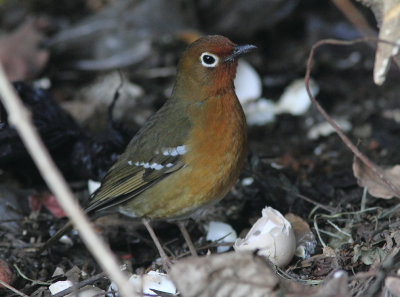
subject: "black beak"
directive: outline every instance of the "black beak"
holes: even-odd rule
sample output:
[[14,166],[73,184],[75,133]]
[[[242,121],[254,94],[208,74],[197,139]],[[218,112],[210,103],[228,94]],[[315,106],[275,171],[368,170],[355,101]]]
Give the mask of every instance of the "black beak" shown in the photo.
[[240,45],[234,47],[232,54],[225,58],[224,62],[231,62],[233,61],[242,55],[250,52],[256,49],[257,47],[254,45]]

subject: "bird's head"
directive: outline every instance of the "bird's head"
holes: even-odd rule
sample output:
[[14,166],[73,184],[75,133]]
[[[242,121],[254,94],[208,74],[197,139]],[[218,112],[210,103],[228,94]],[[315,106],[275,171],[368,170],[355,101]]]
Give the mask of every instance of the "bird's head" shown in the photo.
[[225,37],[216,35],[199,38],[186,49],[181,58],[178,67],[176,88],[184,90],[188,95],[191,94],[207,96],[212,96],[221,92],[228,88],[233,88],[233,82],[236,72],[238,58],[244,54],[249,52],[256,48],[254,45],[237,45]]

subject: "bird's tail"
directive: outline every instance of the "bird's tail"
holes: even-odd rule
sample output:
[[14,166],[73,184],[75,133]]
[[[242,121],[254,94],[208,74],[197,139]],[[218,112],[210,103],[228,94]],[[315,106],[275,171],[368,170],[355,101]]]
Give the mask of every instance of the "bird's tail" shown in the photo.
[[53,244],[66,233],[71,230],[73,226],[72,222],[68,222],[49,239],[45,242],[43,246],[41,247],[40,248],[37,253],[40,255],[41,253]]

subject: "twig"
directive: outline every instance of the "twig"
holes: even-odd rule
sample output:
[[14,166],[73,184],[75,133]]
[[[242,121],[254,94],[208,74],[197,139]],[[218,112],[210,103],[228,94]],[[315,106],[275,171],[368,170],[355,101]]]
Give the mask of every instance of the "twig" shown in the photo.
[[363,193],[361,201],[361,206],[360,210],[362,211],[366,209],[366,204],[368,189],[369,188],[365,187],[364,186]]
[[342,237],[334,233],[321,229],[320,228],[319,232],[327,235],[333,238],[339,239],[343,238]]
[[[342,216],[347,215],[351,216],[358,215],[362,213],[364,213],[375,210],[379,209],[381,208],[376,207],[372,207],[361,211],[337,213],[332,215],[322,214],[316,214],[313,218],[313,222],[314,228],[320,241],[322,246],[325,247],[326,245],[321,236],[320,233],[324,233],[334,237],[337,236],[327,231],[321,230],[319,229],[318,224],[318,219],[321,218],[325,219],[325,221],[327,221],[332,224],[333,223],[328,220],[331,219],[339,218]],[[340,228],[333,226],[336,229],[341,232]],[[347,236],[351,237],[349,234],[343,233]]]
[[397,204],[397,205],[391,208],[387,209],[380,214],[379,213],[378,219],[381,219],[386,217],[392,214],[397,212],[400,208],[400,204]]
[[365,18],[358,10],[351,1],[347,0],[332,0],[332,1],[336,6],[343,14],[357,29],[363,36],[376,37],[377,35],[376,31],[369,25]]
[[19,296],[25,297],[29,297],[29,296],[18,290],[10,285],[6,283],[0,279],[0,285],[1,285],[10,290]]
[[99,236],[93,231],[87,218],[77,202],[74,198],[72,192],[58,169],[55,165],[32,123],[29,112],[23,104],[6,78],[2,65],[0,65],[0,93],[2,102],[8,113],[8,117],[9,121],[16,129],[50,190],[54,193],[58,201],[71,220],[79,231],[83,241],[96,259],[99,264],[108,274],[117,285],[122,296],[134,296],[135,293],[133,285],[121,271],[115,257]]
[[318,226],[317,219],[317,215],[315,215],[313,220],[314,228],[317,234],[318,238],[320,242],[323,247],[326,247],[326,244],[322,238],[320,234],[320,230]]
[[178,227],[180,230],[187,244],[192,256],[198,256],[196,249],[184,224],[185,223],[178,221],[180,222],[177,222]]
[[85,280],[80,282],[72,287],[70,287],[62,291],[61,291],[54,295],[51,296],[53,297],[61,297],[71,293],[75,291],[76,290],[88,285],[92,284],[96,281],[106,276],[105,272],[103,272],[89,278]]
[[340,233],[348,237],[352,240],[353,240],[351,234],[349,234],[349,233],[342,230],[335,224],[332,221],[328,220],[327,219],[327,223],[328,223],[335,229]]
[[[331,213],[333,213],[337,210],[336,209],[327,205],[325,205],[316,201],[315,201],[310,198],[303,195],[299,193],[294,193],[296,192],[291,191],[291,194],[293,194],[297,197],[310,203],[314,205]],[[282,188],[285,190],[286,190],[286,188]],[[290,190],[288,189],[287,191],[289,192]]]
[[120,82],[114,94],[113,99],[109,107],[108,108],[108,116],[107,123],[109,127],[109,128],[113,128],[113,124],[114,122],[113,117],[113,113],[115,106],[117,102],[120,97],[120,93],[124,83],[124,77],[121,71],[118,71],[119,76],[120,78]]
[[364,43],[369,41],[373,41],[380,42],[397,46],[398,44],[387,41],[379,39],[366,37],[368,38],[364,38],[356,39],[351,41],[347,41],[331,39],[327,39],[321,40],[317,42],[312,46],[307,62],[305,78],[305,82],[306,88],[308,95],[314,106],[322,115],[334,129],[338,135],[346,145],[360,161],[364,163],[378,178],[396,194],[396,196],[400,197],[400,190],[398,186],[394,185],[391,181],[386,178],[383,170],[377,166],[356,147],[348,137],[344,134],[340,128],[313,96],[309,86],[310,75],[315,51],[318,47],[328,44],[333,45],[337,45],[346,46],[353,45],[359,43]]
[[168,272],[169,272],[169,265],[167,264],[170,264],[169,259],[164,250],[162,246],[148,220],[144,218],[143,217],[142,222],[146,228],[156,246],[159,253],[161,257],[164,269]]
[[304,279],[296,278],[292,275],[288,273],[282,269],[274,265],[275,266],[273,266],[276,273],[283,278],[290,280],[294,282],[301,283],[308,285],[319,285],[324,282],[322,281],[324,280],[318,280]]

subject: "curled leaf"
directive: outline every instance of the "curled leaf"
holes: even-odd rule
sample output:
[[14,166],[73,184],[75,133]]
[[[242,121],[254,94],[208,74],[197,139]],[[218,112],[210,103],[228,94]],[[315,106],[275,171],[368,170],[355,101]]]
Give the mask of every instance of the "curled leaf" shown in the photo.
[[357,158],[355,156],[353,163],[353,175],[357,178],[359,186],[368,188],[369,194],[377,198],[389,199],[395,197],[400,198],[400,165],[397,165],[388,169],[382,171],[384,176],[379,176],[377,173],[378,170],[380,171],[379,167],[375,167],[378,169],[375,172],[369,167],[367,166]]
[[264,259],[251,253],[235,252],[223,254],[214,255],[207,257],[195,257],[183,259],[175,264],[171,269],[170,276],[183,296],[190,297],[212,297],[267,296],[272,297],[277,295],[274,291],[278,283],[278,279],[273,272]]

